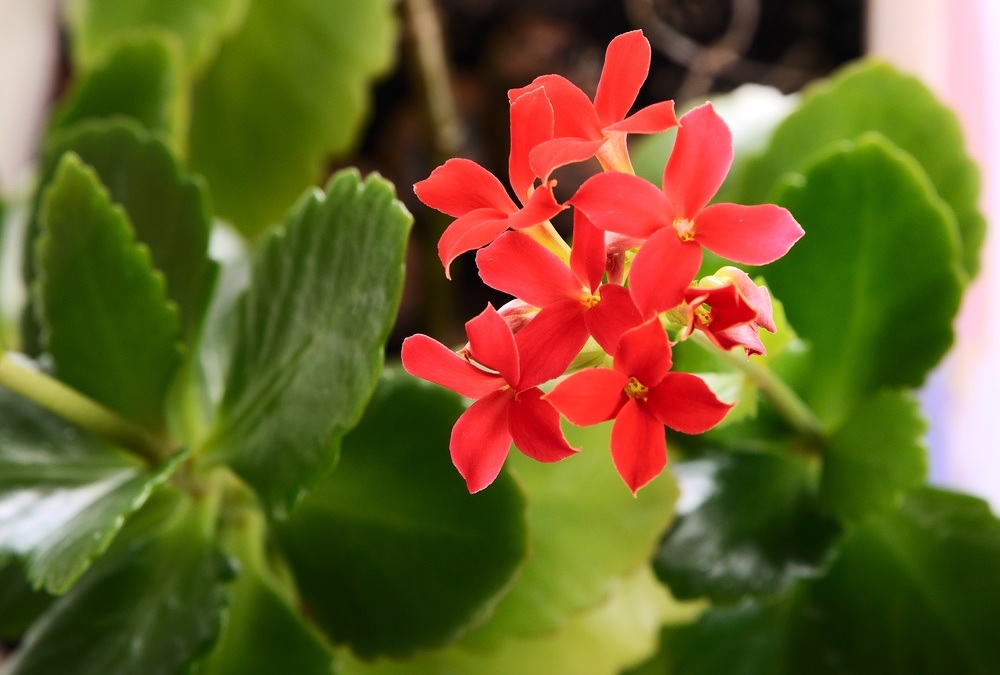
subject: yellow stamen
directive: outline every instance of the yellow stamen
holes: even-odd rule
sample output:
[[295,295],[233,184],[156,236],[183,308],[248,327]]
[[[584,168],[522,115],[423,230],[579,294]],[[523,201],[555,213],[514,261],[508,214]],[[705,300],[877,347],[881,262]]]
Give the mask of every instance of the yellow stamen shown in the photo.
[[631,398],[641,400],[647,399],[649,388],[643,385],[634,377],[630,377],[624,389],[625,394]]

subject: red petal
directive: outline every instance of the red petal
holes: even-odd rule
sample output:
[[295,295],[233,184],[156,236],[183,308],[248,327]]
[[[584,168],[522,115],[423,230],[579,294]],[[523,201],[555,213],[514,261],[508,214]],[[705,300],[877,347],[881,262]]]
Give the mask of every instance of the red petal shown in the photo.
[[545,222],[566,208],[566,207],[557,203],[552,192],[554,181],[550,181],[535,189],[524,208],[510,215],[508,219],[508,226],[514,229],[524,229]]
[[623,390],[629,379],[615,370],[607,368],[591,368],[576,372],[558,384],[545,398],[572,423],[579,426],[592,425],[614,418],[628,399]]
[[648,73],[651,56],[650,44],[639,29],[615,37],[608,46],[594,101],[594,106],[602,127],[622,120],[631,108]]
[[604,139],[599,140],[571,137],[563,137],[541,143],[531,152],[530,161],[532,171],[546,181],[553,170],[572,163],[581,162],[592,158],[605,143]]
[[513,335],[507,324],[495,309],[489,303],[484,311],[465,324],[472,358],[483,365],[498,372],[510,386],[515,386],[520,378],[520,366],[518,352]]
[[575,209],[572,245],[570,256],[570,265],[574,274],[580,285],[592,291],[598,288],[604,275],[607,258],[604,236],[604,232],[593,226],[582,211]]
[[[542,88],[524,94],[511,103],[510,112],[511,136],[510,140],[509,173],[511,184],[515,194],[523,203],[527,200],[529,189],[533,186],[536,175],[529,164],[529,152],[539,144],[552,138],[553,124],[553,114],[552,107]],[[548,178],[546,173],[543,180]]]
[[417,334],[403,340],[401,357],[404,369],[412,375],[438,384],[469,398],[476,399],[483,397],[504,385],[502,378],[497,375],[486,372],[472,365],[440,343],[425,335]]
[[559,412],[549,402],[542,399],[542,392],[536,387],[518,393],[511,403],[508,414],[509,427],[515,446],[526,455],[540,462],[556,462],[579,451],[569,445],[561,429]]
[[580,299],[581,286],[567,265],[547,249],[527,235],[514,230],[501,235],[493,243],[477,252],[476,259],[481,279],[490,287],[521,299],[534,306],[541,307],[569,298]]
[[623,333],[614,356],[614,369],[627,377],[635,377],[643,386],[650,388],[656,386],[667,374],[672,364],[670,345],[664,329],[657,318]]
[[629,272],[629,285],[633,299],[645,317],[673,308],[683,300],[685,291],[698,272],[702,258],[701,246],[693,241],[683,242],[671,225],[651,236],[638,250]]
[[537,78],[525,88],[511,90],[509,94],[513,100],[523,93],[543,86],[554,110],[554,137],[569,137],[602,139],[601,125],[593,105],[588,96],[578,87],[564,77],[557,75],[544,75]]
[[470,493],[478,492],[492,483],[500,471],[508,453],[512,440],[508,428],[508,409],[513,397],[510,389],[495,392],[475,402],[460,416],[452,430],[450,448],[452,460],[459,472],[465,479]]
[[491,208],[510,214],[518,209],[499,180],[491,173],[471,160],[459,158],[449,160],[434,170],[428,178],[415,184],[414,191],[417,197],[426,205],[454,217],[459,217],[476,209]]
[[713,427],[723,419],[732,405],[720,401],[702,379],[690,373],[673,372],[667,374],[659,384],[651,388],[645,403],[659,421],[674,430],[690,434],[702,433]]
[[767,352],[760,338],[758,328],[755,323],[734,326],[723,330],[711,331],[703,327],[703,330],[713,343],[722,350],[728,350],[738,347],[742,347],[748,355],[754,354],[763,355]]
[[579,353],[589,337],[583,317],[584,307],[576,298],[560,301],[544,307],[529,324],[520,330],[515,337],[521,360],[521,378],[516,388],[520,391],[533,387],[563,374],[568,366]]
[[604,131],[646,134],[659,133],[677,125],[678,121],[675,114],[674,101],[664,101],[643,108],[621,121],[605,127]]
[[642,324],[642,316],[636,307],[628,290],[621,286],[609,284],[599,287],[600,303],[588,310],[583,316],[589,333],[607,354],[614,354],[622,334],[626,331]]
[[646,180],[621,172],[603,172],[588,178],[568,202],[585,213],[594,225],[600,229],[636,237],[645,238],[672,222],[671,206],[662,192]]
[[626,484],[634,494],[662,471],[666,463],[666,440],[663,425],[634,400],[630,399],[618,414],[612,430],[611,439],[611,452],[616,468]]
[[450,264],[458,255],[489,244],[507,229],[509,224],[507,216],[501,212],[491,208],[484,208],[472,211],[458,218],[449,225],[443,233],[438,243],[438,254],[446,272],[446,277],[450,279]]
[[761,265],[769,263],[784,255],[804,233],[802,229],[787,210],[772,204],[750,206],[723,203],[710,206],[698,215],[694,222],[694,235],[697,241],[710,250],[725,258],[750,265]]
[[732,135],[728,127],[715,111],[709,102],[690,111],[681,117],[675,143],[665,169],[663,179],[663,190],[676,210],[677,216],[690,219],[703,209],[720,187],[733,161]]

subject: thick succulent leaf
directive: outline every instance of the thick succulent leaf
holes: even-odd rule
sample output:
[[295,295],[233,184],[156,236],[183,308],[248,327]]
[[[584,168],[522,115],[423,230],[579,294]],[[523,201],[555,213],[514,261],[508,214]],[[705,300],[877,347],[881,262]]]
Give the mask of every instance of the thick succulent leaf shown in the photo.
[[396,44],[395,0],[369,0],[365,2],[330,2],[326,0],[254,0],[249,6],[241,30],[223,43],[218,56],[197,84],[194,94],[190,146],[192,168],[208,178],[217,212],[249,235],[280,219],[288,203],[315,180],[328,156],[346,151],[355,140],[368,109],[367,90],[372,78],[390,66]]
[[504,473],[485,491],[471,496],[449,460],[448,445],[451,429],[463,408],[458,396],[400,373],[384,376],[360,424],[344,440],[340,462],[277,530],[308,612],[335,642],[348,644],[366,659],[378,655],[407,656],[419,649],[441,647],[484,620],[513,581],[529,550],[524,497],[511,477]]
[[127,545],[117,546],[90,569],[67,594],[58,599],[27,633],[21,647],[4,666],[3,675],[46,675],[71,672],[77,675],[130,675],[138,672],[148,675],[173,675],[210,648],[218,633],[227,593],[221,583],[231,576],[232,569],[202,529],[204,516],[196,507],[180,510],[172,522],[155,536],[136,539]]
[[767,277],[771,290],[783,303],[790,324],[813,347],[809,376],[801,385],[801,394],[824,423],[835,427],[856,401],[884,388],[917,387],[950,346],[962,288],[953,219],[949,209],[934,193],[917,163],[881,137],[873,136],[830,153],[808,169],[802,181],[786,187],[779,195],[779,202],[790,209],[806,232],[787,255],[767,267]]
[[895,505],[904,493],[923,484],[927,470],[927,451],[922,441],[926,426],[916,400],[905,392],[883,392],[858,405],[840,428],[831,434],[823,454],[823,466],[819,500],[824,510],[844,520],[860,519],[874,511],[885,510]]
[[285,226],[266,241],[253,273],[251,285],[240,306],[234,355],[215,431],[209,442],[210,453],[233,466],[260,495],[273,514],[284,515],[335,461],[339,438],[356,423],[376,383],[384,359],[383,348],[396,313],[402,288],[404,254],[411,217],[395,196],[391,184],[375,175],[362,182],[356,171],[342,171],[330,179],[325,192],[311,191],[296,205]]
[[805,90],[801,107],[785,119],[774,132],[768,150],[758,158],[747,163],[743,173],[744,185],[737,201],[764,202],[771,200],[775,184],[782,175],[803,170],[810,162],[839,141],[854,140],[869,131],[877,131],[916,159],[930,178],[937,194],[950,206],[956,217],[961,240],[960,261],[968,276],[974,276],[979,268],[979,252],[985,233],[985,220],[978,207],[979,173],[974,163],[965,151],[960,125],[954,112],[936,98],[917,78],[902,74],[886,63],[875,61],[863,61],[842,70],[838,75]]
[[183,45],[184,61],[192,69],[200,68],[213,58],[222,37],[238,29],[249,0],[145,0],[141,2],[121,2],[117,0],[70,0],[66,12],[72,40],[72,53],[75,64],[80,68],[89,69],[99,62],[124,39],[136,34],[169,33]]
[[84,121],[51,136],[46,145],[40,184],[47,185],[53,178],[60,159],[67,152],[74,152],[95,171],[110,193],[111,200],[125,209],[138,241],[148,247],[154,267],[166,277],[167,295],[178,307],[185,337],[191,342],[203,316],[216,267],[209,259],[207,252],[211,218],[203,181],[184,171],[174,154],[161,137],[126,119]]
[[43,586],[53,593],[63,593],[108,546],[121,528],[125,519],[145,502],[154,488],[165,480],[175,468],[180,457],[158,469],[152,469],[142,462],[105,446],[32,403],[0,388],[0,562],[12,556],[23,559],[27,577],[34,586]]
[[770,454],[708,451],[698,458],[678,462],[674,468],[681,491],[677,518],[664,539],[654,560],[654,569],[677,598],[690,599],[706,596],[715,602],[733,602],[744,596],[771,595],[791,586],[798,579],[818,575],[828,560],[839,529],[835,521],[821,513],[817,501],[815,467],[801,457]]
[[35,289],[43,325],[43,343],[53,359],[57,378],[128,418],[157,431],[164,427],[164,398],[180,360],[178,313],[167,300],[163,277],[153,269],[148,250],[136,242],[129,220],[121,208],[113,204],[96,174],[71,153],[62,159],[52,184],[45,190],[40,213],[41,234],[36,248],[36,267],[39,276]]
[[556,630],[573,616],[600,603],[625,576],[647,562],[659,538],[672,519],[677,489],[669,470],[654,480],[634,497],[615,470],[609,451],[611,423],[582,428],[564,424],[565,433],[572,446],[583,448],[581,452],[556,464],[542,464],[513,451],[507,461],[526,489],[529,505],[528,520],[531,533],[531,555],[512,591],[502,599],[489,622],[466,637],[464,643],[473,649],[494,649],[509,640],[534,637]]

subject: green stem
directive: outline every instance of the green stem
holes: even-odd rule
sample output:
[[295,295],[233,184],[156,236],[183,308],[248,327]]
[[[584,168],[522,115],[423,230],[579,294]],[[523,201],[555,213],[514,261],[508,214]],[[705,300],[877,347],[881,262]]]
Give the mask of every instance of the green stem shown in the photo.
[[160,438],[147,430],[123,418],[118,414],[52,377],[41,372],[17,363],[7,352],[0,356],[0,385],[48,410],[75,426],[143,458],[153,465],[160,464],[177,450],[169,439]]
[[823,425],[814,413],[782,379],[774,375],[771,370],[745,357],[736,350],[728,351],[720,349],[714,345],[701,333],[696,331],[689,338],[705,350],[744,373],[767,398],[791,427],[808,439],[822,439],[825,433]]

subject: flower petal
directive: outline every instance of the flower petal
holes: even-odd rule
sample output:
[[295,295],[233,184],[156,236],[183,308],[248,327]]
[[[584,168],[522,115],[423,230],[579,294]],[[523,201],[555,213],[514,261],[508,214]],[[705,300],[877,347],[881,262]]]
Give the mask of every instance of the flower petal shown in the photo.
[[629,399],[618,414],[612,430],[611,439],[611,451],[615,466],[626,484],[634,494],[662,471],[666,463],[666,440],[663,425],[634,399]]
[[626,331],[642,324],[642,316],[633,301],[628,289],[614,284],[605,284],[599,288],[600,302],[585,313],[584,318],[588,331],[607,354],[614,354],[622,334]]
[[506,215],[496,209],[483,208],[474,210],[456,219],[446,228],[438,242],[438,255],[445,269],[446,277],[450,279],[450,264],[458,255],[487,245],[508,229],[509,221]]
[[516,204],[512,201],[503,185],[493,174],[471,160],[460,158],[453,158],[436,168],[429,177],[414,184],[414,193],[426,205],[453,217],[460,217],[476,209],[491,208],[509,214],[517,210]]
[[533,387],[563,374],[568,366],[580,352],[589,337],[583,317],[584,307],[577,299],[568,299],[551,304],[545,307],[523,328],[516,334],[515,338],[521,359],[521,380],[515,384],[518,392]]
[[[529,190],[533,185],[536,177],[529,163],[529,154],[537,145],[552,138],[553,126],[553,109],[542,87],[524,94],[512,102],[510,108],[510,122],[511,128],[509,161],[508,166],[511,185],[515,194],[522,203],[527,201]],[[546,173],[542,179],[547,180]]]
[[615,123],[624,119],[635,100],[648,74],[651,57],[651,50],[649,42],[643,35],[641,30],[635,30],[615,37],[609,44],[593,104],[602,127]]
[[489,303],[484,311],[469,321],[465,325],[469,341],[469,349],[474,360],[499,373],[509,385],[515,386],[520,378],[520,365],[518,351],[510,328],[497,311]]
[[404,369],[412,375],[443,386],[469,398],[478,399],[498,389],[505,384],[500,376],[486,372],[474,366],[437,341],[425,335],[417,334],[403,340],[401,356]]
[[509,389],[493,393],[473,403],[458,419],[452,431],[450,442],[450,451],[453,463],[465,480],[470,493],[478,492],[492,483],[499,473],[508,454],[512,440],[508,427],[508,409],[512,399],[512,393]]
[[593,425],[613,418],[629,398],[624,394],[624,388],[628,381],[627,377],[610,368],[590,368],[576,372],[558,384],[545,398],[572,423],[579,426]]
[[672,372],[667,374],[659,384],[650,388],[646,401],[646,405],[659,421],[674,430],[690,434],[702,433],[715,426],[725,417],[732,405],[721,402],[702,379],[690,373]]
[[603,132],[619,132],[643,134],[659,133],[678,125],[673,101],[663,101],[643,108],[632,115],[619,122],[606,126]]
[[508,219],[508,226],[514,229],[524,229],[545,222],[566,208],[556,202],[552,189],[555,181],[549,181],[535,189],[524,208],[510,215]]
[[599,140],[571,137],[561,137],[544,142],[535,147],[530,156],[530,163],[532,171],[546,181],[553,170],[562,166],[591,159],[605,143],[604,139]]
[[508,91],[509,100],[515,100],[524,93],[541,87],[545,88],[546,94],[553,107],[554,115],[554,138],[565,137],[588,138],[596,140],[602,138],[601,125],[593,104],[589,98],[581,89],[564,77],[552,74],[539,76],[525,87]]
[[589,290],[594,291],[599,287],[605,271],[607,257],[604,232],[596,228],[580,209],[574,209],[574,220],[572,246],[570,257],[570,266],[579,284]]
[[521,299],[530,304],[540,307],[569,298],[580,299],[581,286],[568,266],[555,255],[528,235],[515,231],[510,231],[499,236],[493,243],[477,252],[476,260],[480,276],[485,283],[493,288]]
[[646,238],[672,222],[672,208],[662,192],[646,180],[620,172],[604,172],[595,175],[586,180],[568,202],[585,213],[595,226],[603,230],[642,238]]
[[654,319],[623,333],[614,356],[614,369],[627,377],[634,377],[644,386],[650,388],[655,387],[667,374],[672,364],[670,344],[665,331],[658,319]]
[[710,250],[725,258],[750,265],[761,265],[769,263],[784,255],[804,233],[789,211],[776,205],[768,204],[749,206],[725,203],[711,205],[694,219],[694,235],[696,240]]
[[701,264],[702,256],[701,246],[695,241],[682,241],[672,227],[666,227],[653,235],[639,248],[629,272],[629,286],[633,299],[643,316],[649,316],[676,307],[683,299],[685,290],[697,274]]
[[508,423],[514,444],[522,453],[540,462],[555,462],[575,454],[579,450],[570,446],[565,437],[560,426],[560,415],[550,402],[543,399],[541,390],[536,387],[518,393],[511,402],[508,413]]
[[665,168],[663,179],[663,190],[675,209],[677,217],[690,219],[703,209],[722,184],[733,161],[733,149],[731,131],[709,102],[690,111],[681,117],[675,143]]

